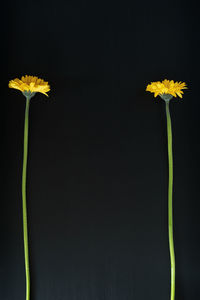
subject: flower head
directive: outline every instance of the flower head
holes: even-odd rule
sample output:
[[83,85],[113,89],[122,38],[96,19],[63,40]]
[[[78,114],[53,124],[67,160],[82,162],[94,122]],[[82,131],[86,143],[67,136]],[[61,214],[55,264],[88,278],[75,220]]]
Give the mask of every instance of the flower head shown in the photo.
[[35,93],[39,92],[48,96],[47,92],[50,91],[50,87],[49,84],[42,79],[39,78],[35,76],[31,76],[25,75],[26,76],[22,76],[21,79],[16,78],[16,79],[9,81],[9,88],[12,88],[20,90],[24,95],[25,96],[30,98],[34,96],[35,94]]
[[157,97],[158,95],[164,100],[170,100],[173,96],[177,98],[177,94],[181,99],[183,93],[182,89],[187,89],[186,83],[184,82],[174,82],[174,80],[168,80],[166,79],[161,82],[159,81],[155,82],[151,82],[153,83],[147,85],[146,90],[147,91],[154,93],[154,97]]

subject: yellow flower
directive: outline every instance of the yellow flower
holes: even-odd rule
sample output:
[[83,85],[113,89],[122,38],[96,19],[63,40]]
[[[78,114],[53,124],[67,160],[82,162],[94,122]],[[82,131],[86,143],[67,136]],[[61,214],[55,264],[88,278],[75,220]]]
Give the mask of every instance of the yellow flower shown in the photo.
[[48,96],[47,92],[50,91],[50,87],[49,84],[42,79],[39,78],[35,76],[30,76],[26,75],[21,77],[21,80],[17,78],[13,80],[9,81],[9,88],[12,88],[20,90],[25,96],[29,96],[30,97],[34,96],[36,92],[39,92]]
[[187,89],[186,84],[185,82],[174,82],[174,80],[168,80],[166,79],[161,82],[159,81],[155,82],[151,82],[153,83],[147,85],[146,90],[147,91],[154,93],[154,97],[157,97],[158,95],[165,100],[170,100],[173,96],[177,98],[177,94],[181,99],[183,93],[182,89]]

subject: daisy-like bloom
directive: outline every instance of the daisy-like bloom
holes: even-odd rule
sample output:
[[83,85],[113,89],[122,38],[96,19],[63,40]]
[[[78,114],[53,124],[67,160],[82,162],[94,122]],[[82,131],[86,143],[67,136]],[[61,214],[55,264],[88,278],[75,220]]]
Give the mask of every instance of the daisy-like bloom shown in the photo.
[[183,91],[181,90],[186,89],[187,89],[186,83],[184,82],[174,82],[174,80],[168,80],[166,79],[161,82],[159,81],[155,82],[151,82],[151,84],[148,84],[146,88],[146,91],[148,91],[152,93],[154,93],[154,97],[156,97],[159,95],[163,100],[168,101],[174,96],[175,97],[177,97],[177,94],[181,99],[182,97]]
[[48,96],[47,92],[50,91],[50,88],[49,84],[42,79],[39,78],[35,76],[31,76],[25,75],[26,76],[22,76],[21,79],[16,78],[16,79],[9,81],[9,88],[12,88],[20,90],[24,95],[26,97],[32,98],[35,94],[35,93],[39,92]]

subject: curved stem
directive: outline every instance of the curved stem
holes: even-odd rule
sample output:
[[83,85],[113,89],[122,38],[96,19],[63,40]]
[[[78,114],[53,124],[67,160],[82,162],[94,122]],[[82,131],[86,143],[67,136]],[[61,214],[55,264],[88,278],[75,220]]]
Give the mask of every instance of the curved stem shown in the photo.
[[170,255],[171,267],[171,298],[169,299],[174,300],[175,298],[175,255],[174,250],[173,229],[173,206],[172,202],[173,186],[173,163],[172,142],[172,130],[170,113],[169,108],[169,101],[165,101],[166,103],[166,109],[167,125],[168,145],[168,156],[169,172],[168,193],[168,224],[169,244]]
[[25,263],[26,283],[26,300],[30,300],[30,280],[29,259],[28,238],[27,213],[26,196],[26,187],[27,167],[28,147],[28,134],[29,118],[29,114],[30,98],[27,97],[26,100],[25,118],[24,125],[24,144],[23,161],[22,182],[22,199],[23,219],[23,227],[24,247],[24,255]]

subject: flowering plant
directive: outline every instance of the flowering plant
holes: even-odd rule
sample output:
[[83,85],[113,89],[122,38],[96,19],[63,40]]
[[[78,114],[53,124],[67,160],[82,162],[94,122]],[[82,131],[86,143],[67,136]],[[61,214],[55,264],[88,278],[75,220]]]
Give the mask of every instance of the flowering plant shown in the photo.
[[21,91],[26,98],[25,118],[24,125],[24,145],[23,160],[22,183],[22,199],[23,221],[23,226],[24,248],[25,269],[26,277],[26,300],[30,300],[30,279],[29,256],[28,235],[27,214],[26,191],[27,164],[28,152],[28,137],[29,119],[29,115],[30,99],[38,92],[42,93],[48,96],[47,92],[50,91],[50,87],[48,83],[41,79],[35,76],[29,76],[25,75],[27,76],[22,76],[21,80],[17,78],[13,80],[9,81],[9,88],[13,88]]
[[160,96],[165,102],[166,110],[167,125],[168,147],[168,159],[169,171],[168,194],[168,224],[169,246],[170,253],[171,269],[171,300],[175,300],[175,254],[174,249],[173,226],[173,204],[172,200],[173,194],[173,162],[172,139],[172,129],[170,113],[169,106],[170,101],[173,97],[177,97],[177,95],[182,99],[183,89],[187,89],[185,82],[176,82],[165,79],[162,82],[158,81],[147,85],[146,90],[147,91],[154,93],[154,97]]

